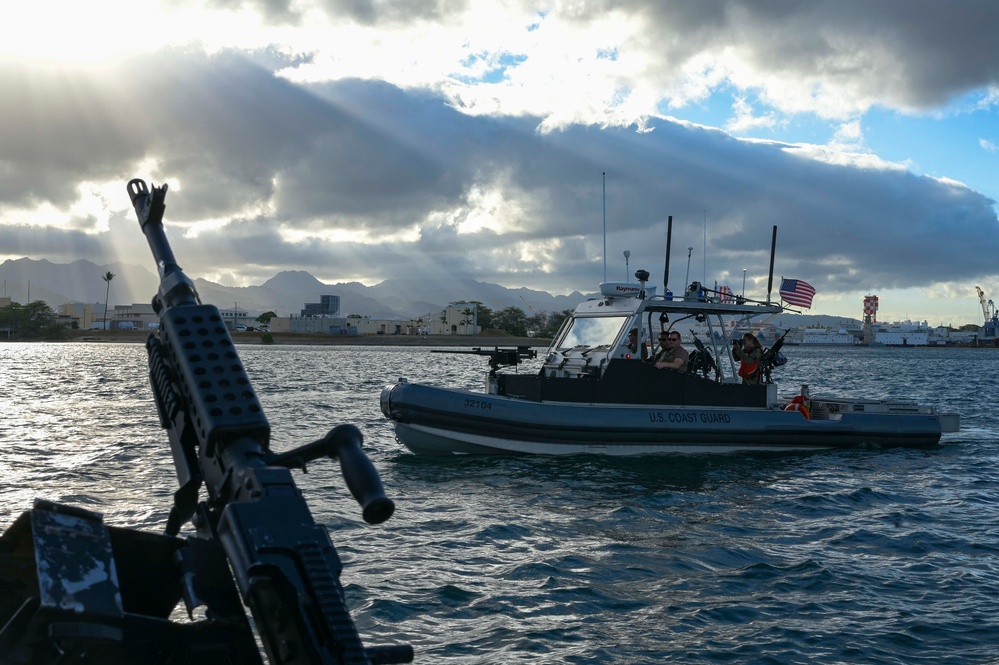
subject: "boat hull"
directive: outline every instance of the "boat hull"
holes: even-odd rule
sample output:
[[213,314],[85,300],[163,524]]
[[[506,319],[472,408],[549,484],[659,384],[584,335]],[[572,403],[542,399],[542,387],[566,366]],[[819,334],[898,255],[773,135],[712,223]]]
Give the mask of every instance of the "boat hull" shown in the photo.
[[800,413],[779,408],[604,404],[537,401],[403,382],[384,388],[381,397],[382,412],[394,422],[397,439],[410,450],[423,454],[583,454],[634,455],[668,453],[724,453],[742,451],[796,451],[874,447],[926,447],[938,444],[941,436],[941,421],[936,415],[876,413],[840,413],[828,419],[808,419]]

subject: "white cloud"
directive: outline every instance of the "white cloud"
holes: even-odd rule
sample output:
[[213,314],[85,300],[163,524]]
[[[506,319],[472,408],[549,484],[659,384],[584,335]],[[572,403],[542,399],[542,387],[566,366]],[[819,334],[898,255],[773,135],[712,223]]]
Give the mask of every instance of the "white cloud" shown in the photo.
[[729,120],[726,125],[726,129],[731,132],[738,134],[761,128],[772,128],[776,126],[780,123],[775,113],[771,112],[761,116],[753,116],[753,109],[746,101],[744,97],[738,97],[733,105],[733,110],[735,113],[735,117]]
[[829,148],[837,152],[852,154],[863,153],[870,153],[865,144],[861,123],[859,119],[855,119],[839,125],[829,143]]

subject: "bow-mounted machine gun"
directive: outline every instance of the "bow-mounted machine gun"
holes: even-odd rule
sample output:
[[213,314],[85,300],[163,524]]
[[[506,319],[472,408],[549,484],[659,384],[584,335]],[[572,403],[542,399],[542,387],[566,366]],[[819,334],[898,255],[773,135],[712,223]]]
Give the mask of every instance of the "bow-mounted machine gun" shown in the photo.
[[[160,273],[160,287],[152,303],[161,325],[147,340],[150,380],[162,427],[166,428],[179,484],[163,535],[107,526],[98,513],[38,500],[0,539],[0,663],[76,663],[171,665],[261,664],[260,643],[269,663],[305,665],[410,663],[414,655],[410,646],[364,647],[349,612],[340,580],[342,565],[326,528],[316,523],[289,471],[321,457],[338,458],[347,487],[362,507],[363,520],[375,525],[388,519],[395,510],[373,465],[361,449],[362,433],[353,425],[339,425],[317,441],[281,454],[269,449],[270,426],[217,307],[203,304],[175,260],[162,224],[167,186],[149,188],[137,178],[126,187]],[[190,621],[174,621],[171,615],[182,599]],[[179,537],[181,526],[192,521],[196,535]],[[245,608],[252,614],[254,633]]]
[[691,374],[700,374],[706,378],[713,369],[716,381],[719,380],[720,371],[713,358],[710,352],[705,346],[693,329],[689,329],[695,346],[695,351],[691,353],[688,359],[687,372]]
[[762,383],[773,383],[771,375],[773,370],[787,363],[787,359],[781,351],[784,344],[786,336],[790,333],[792,329],[788,329],[777,339],[771,347],[765,349],[760,362],[759,361],[757,372],[761,374]]
[[497,370],[508,367],[518,366],[522,360],[537,358],[537,351],[527,346],[505,349],[497,347],[491,350],[478,347],[470,349],[435,349],[430,352],[435,353],[466,354],[488,356],[490,369],[486,378],[486,393],[494,393],[497,385]]
[[475,347],[471,349],[437,349],[430,351],[436,353],[469,354],[489,357],[490,377],[495,377],[497,369],[515,366],[520,364],[521,360],[537,358],[537,351],[526,346],[519,346],[512,349],[503,349],[496,347],[492,350]]

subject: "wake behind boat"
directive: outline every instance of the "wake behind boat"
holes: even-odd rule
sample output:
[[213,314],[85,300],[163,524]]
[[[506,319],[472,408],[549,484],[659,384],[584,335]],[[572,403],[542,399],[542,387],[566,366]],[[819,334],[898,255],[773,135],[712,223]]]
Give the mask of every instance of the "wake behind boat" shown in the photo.
[[[764,352],[753,373],[758,383],[744,384],[728,344],[729,331],[748,330],[752,318],[783,312],[783,304],[730,298],[730,294],[711,291],[694,281],[681,298],[656,294],[645,270],[638,270],[635,283],[601,283],[601,297],[580,303],[554,337],[538,374],[518,374],[499,372],[535,355],[528,347],[472,351],[491,358],[484,392],[411,383],[404,379],[383,389],[380,402],[383,414],[394,422],[396,438],[413,452],[431,454],[494,454],[498,453],[631,455],[678,452],[792,451],[865,447],[926,447],[938,444],[942,433],[960,429],[960,414],[939,414],[935,407],[896,401],[810,396],[806,385],[794,397],[780,397],[771,373],[785,362],[782,337]],[[659,369],[642,359],[643,353],[629,345],[629,332],[637,327],[642,340],[656,339],[659,332],[677,332],[696,321],[709,327],[705,342],[694,336],[695,347],[685,370]],[[664,286],[668,283],[669,231]]]

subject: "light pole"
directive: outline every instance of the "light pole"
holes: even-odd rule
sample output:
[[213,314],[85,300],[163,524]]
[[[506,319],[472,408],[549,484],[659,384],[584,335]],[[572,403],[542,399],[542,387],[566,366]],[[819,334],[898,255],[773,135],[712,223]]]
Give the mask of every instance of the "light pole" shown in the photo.
[[630,275],[629,258],[630,260],[630,250],[624,250],[623,254],[626,260],[626,281],[629,279]]
[[747,269],[743,269],[743,280],[742,293],[742,297],[745,298],[745,291],[746,277]]

